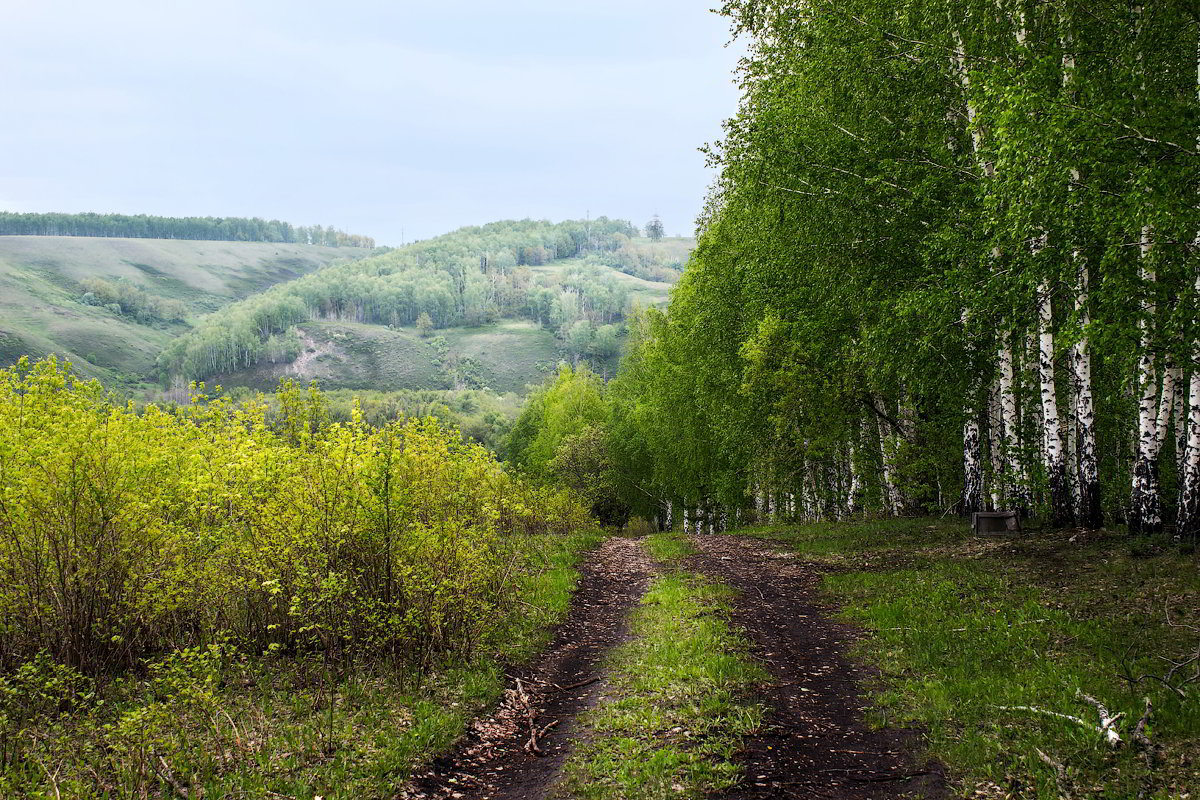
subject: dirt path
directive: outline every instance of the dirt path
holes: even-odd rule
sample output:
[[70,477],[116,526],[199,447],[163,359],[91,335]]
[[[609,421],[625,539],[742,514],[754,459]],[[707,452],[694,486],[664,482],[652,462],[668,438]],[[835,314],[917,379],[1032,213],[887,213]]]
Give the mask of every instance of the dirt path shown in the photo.
[[[402,798],[475,798],[479,800],[532,800],[545,796],[557,777],[568,753],[576,716],[591,706],[600,690],[600,663],[610,649],[627,640],[629,612],[648,588],[652,567],[640,541],[614,537],[602,544],[581,569],[581,583],[572,601],[568,617],[556,632],[544,658],[539,663],[511,672],[512,682],[499,709],[489,717],[476,720],[458,750],[435,761],[427,772],[416,777]],[[527,713],[515,687],[518,677],[540,727],[559,721],[540,741],[541,757],[523,751],[529,739]]]
[[817,591],[820,568],[776,550],[769,544],[744,536],[692,536],[700,554],[692,557],[689,568],[725,582],[740,592],[733,619],[753,642],[754,652],[775,679],[762,696],[770,708],[763,730],[746,744],[739,760],[744,776],[743,783],[719,797],[740,800],[772,798],[833,798],[855,800],[919,797],[938,798],[946,796],[945,780],[938,764],[915,765],[911,757],[916,736],[897,730],[872,731],[865,725],[861,684],[867,673],[846,658],[846,650],[856,637],[854,629],[830,619],[831,609],[818,602]]

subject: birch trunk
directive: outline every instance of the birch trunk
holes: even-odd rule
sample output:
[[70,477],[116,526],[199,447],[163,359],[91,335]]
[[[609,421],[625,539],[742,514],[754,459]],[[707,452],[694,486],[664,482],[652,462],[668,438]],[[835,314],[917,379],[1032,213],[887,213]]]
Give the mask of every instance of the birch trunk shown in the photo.
[[877,417],[875,421],[881,456],[882,473],[881,478],[881,498],[884,512],[889,515],[897,515],[898,511],[896,499],[897,493],[893,478],[893,454],[890,446],[889,437],[885,434],[882,420]]
[[[1081,332],[1070,353],[1071,378],[1073,399],[1069,431],[1076,441],[1075,454],[1070,463],[1075,466],[1074,494],[1077,523],[1094,530],[1103,526],[1095,427],[1095,414],[1088,332],[1090,324],[1089,299],[1089,267],[1077,243],[1072,241],[1071,260],[1075,267],[1074,309]],[[1069,21],[1065,13],[1059,18],[1063,36],[1062,79],[1067,102],[1076,102],[1075,71],[1076,67]],[[1080,202],[1076,193],[1082,177],[1078,167],[1071,167],[1067,191],[1073,208]]]
[[1188,447],[1188,415],[1189,385],[1182,368],[1180,367],[1175,384],[1175,401],[1172,408],[1173,429],[1175,434],[1174,444],[1177,484],[1182,488],[1185,469],[1185,463]]
[[1014,383],[1014,365],[1013,354],[1010,344],[1006,341],[999,350],[998,359],[1000,368],[999,381],[999,394],[1005,493],[1005,499],[1010,508],[1023,516],[1028,514],[1030,506],[1027,478],[1020,447],[1018,407]]
[[[1158,377],[1155,356],[1151,348],[1151,330],[1156,311],[1154,302],[1150,300],[1144,305],[1144,314],[1138,319],[1140,356],[1138,366],[1137,384],[1139,391],[1137,434],[1132,479],[1129,520],[1129,529],[1133,532],[1151,533],[1161,530],[1161,505],[1159,490],[1156,444],[1158,437]],[[1141,252],[1142,264],[1140,271],[1147,286],[1153,288],[1155,273],[1144,265],[1152,250],[1152,229],[1147,225],[1142,231]]]
[[[1189,538],[1194,542],[1200,538],[1200,338],[1193,342],[1193,362],[1186,402],[1185,419],[1180,457],[1178,507],[1176,521],[1176,538]],[[1198,43],[1196,63],[1197,67],[1196,79],[1197,99],[1200,102],[1200,43]],[[1200,275],[1196,275],[1195,288],[1198,303],[1200,301]],[[1200,250],[1200,232],[1193,242],[1194,248]],[[1200,147],[1200,135],[1196,140]]]
[[1049,281],[1043,280],[1037,292],[1038,320],[1038,370],[1043,430],[1043,452],[1050,493],[1051,523],[1057,526],[1071,525],[1074,518],[1067,475],[1065,454],[1060,425],[1056,392],[1054,366],[1053,316]]
[[1103,525],[1095,427],[1095,417],[1089,344],[1086,332],[1090,323],[1088,306],[1089,298],[1089,267],[1076,251],[1077,276],[1075,306],[1078,323],[1084,332],[1071,348],[1071,361],[1075,398],[1074,412],[1078,441],[1078,518],[1081,525],[1095,530]]
[[999,382],[998,377],[992,384],[989,390],[988,403],[988,434],[990,465],[991,470],[989,492],[991,511],[999,510],[1003,505],[1003,488],[1002,484],[1004,473],[1002,425],[999,397]]
[[[975,404],[980,390],[980,379],[971,364],[972,376],[968,386],[967,401],[964,408],[963,453],[964,484],[960,511],[965,516],[984,509],[984,501],[982,439],[979,422],[979,412]],[[966,63],[965,47],[961,34],[956,30],[952,33],[956,49],[952,57],[952,66],[963,91],[972,160],[979,165],[980,157],[981,133],[975,124],[976,110],[970,96],[970,76]],[[961,315],[965,335],[969,336],[968,330],[969,314],[965,309]],[[986,174],[992,175],[990,164],[982,164]]]
[[863,483],[859,470],[856,448],[852,442],[849,448],[849,483],[847,509],[850,516],[859,514],[862,510]]
[[[1200,537],[1200,367],[1193,366],[1188,393],[1186,424],[1186,443],[1182,467],[1176,528],[1176,537],[1194,540]],[[1194,344],[1194,361],[1200,365],[1200,340]],[[1196,291],[1200,295],[1200,276],[1196,282]]]
[[1160,394],[1155,439],[1153,446],[1153,456],[1156,462],[1161,465],[1162,452],[1170,434],[1170,426],[1178,392],[1183,381],[1182,369],[1172,366],[1164,369],[1163,374],[1162,390]]

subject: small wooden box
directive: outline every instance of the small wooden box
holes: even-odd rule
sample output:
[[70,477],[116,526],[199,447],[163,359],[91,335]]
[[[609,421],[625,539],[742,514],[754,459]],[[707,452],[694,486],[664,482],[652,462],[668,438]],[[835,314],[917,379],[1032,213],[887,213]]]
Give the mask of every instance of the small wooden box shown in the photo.
[[978,535],[984,535],[1017,531],[1021,530],[1019,515],[1015,512],[1009,511],[1000,511],[996,512],[977,512],[972,515],[972,525],[974,533]]

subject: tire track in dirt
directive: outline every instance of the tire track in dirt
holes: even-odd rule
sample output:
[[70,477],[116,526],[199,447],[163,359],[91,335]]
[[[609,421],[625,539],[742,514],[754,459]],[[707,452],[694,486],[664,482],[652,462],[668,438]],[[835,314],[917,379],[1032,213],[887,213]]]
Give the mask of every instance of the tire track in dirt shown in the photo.
[[[414,778],[400,797],[413,799],[470,798],[477,800],[529,800],[546,796],[558,778],[570,748],[577,716],[592,706],[602,690],[603,661],[611,649],[628,640],[630,612],[648,588],[653,569],[640,540],[612,537],[605,541],[580,568],[580,584],[572,598],[567,618],[557,629],[544,656],[534,664],[509,671],[511,680],[500,707],[489,716],[476,719],[455,752],[434,760],[428,769]],[[542,756],[529,755],[524,748],[530,738],[527,708],[517,689],[518,677],[538,729],[558,721],[539,741]]]
[[765,800],[769,798],[832,798],[852,800],[888,800],[892,798],[947,797],[946,779],[939,764],[915,765],[913,756],[920,739],[909,730],[870,730],[863,719],[866,708],[861,687],[869,671],[846,658],[846,650],[861,633],[830,618],[832,610],[817,598],[822,569],[750,537],[708,535],[690,537],[699,552],[690,558],[689,568],[723,582],[738,591],[732,620],[752,642],[752,650],[774,679],[761,693],[768,712],[761,731],[746,741],[737,761],[744,774],[740,784],[716,796],[725,800]]

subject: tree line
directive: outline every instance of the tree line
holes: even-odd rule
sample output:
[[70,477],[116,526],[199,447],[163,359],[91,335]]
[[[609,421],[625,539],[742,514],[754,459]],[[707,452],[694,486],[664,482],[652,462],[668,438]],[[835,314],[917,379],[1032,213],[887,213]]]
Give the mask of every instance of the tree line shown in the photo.
[[[192,332],[173,341],[159,359],[165,375],[194,379],[251,366],[267,359],[291,360],[296,351],[293,326],[314,319],[348,321],[401,327],[422,324],[422,333],[451,326],[477,326],[502,318],[524,318],[540,322],[566,340],[590,334],[583,351],[593,347],[590,332],[623,319],[630,305],[628,285],[607,268],[610,262],[627,263],[629,270],[644,269],[655,262],[631,239],[639,231],[627,222],[604,218],[558,223],[531,220],[502,222],[464,229],[363,260],[335,265],[276,287],[204,318]],[[567,270],[538,271],[542,265],[583,256]]]
[[164,217],[146,215],[41,213],[0,212],[0,235],[26,235],[137,238],[288,243],[344,247],[375,248],[374,238],[344,232],[328,226],[294,226],[286,222],[256,218]]
[[830,520],[862,513],[904,514],[1001,509],[1087,527],[1118,523],[1147,534],[1173,525],[1177,536],[1194,538],[1200,528],[1200,170],[1198,64],[1200,25],[1190,4],[1003,0],[852,0],[837,3],[784,0],[729,0],[722,10],[749,48],[739,70],[742,103],[708,156],[720,172],[700,220],[700,241],[665,315],[652,311],[637,320],[617,379],[604,389],[604,410],[601,439],[610,481],[628,506],[672,524],[719,526],[740,515]]

